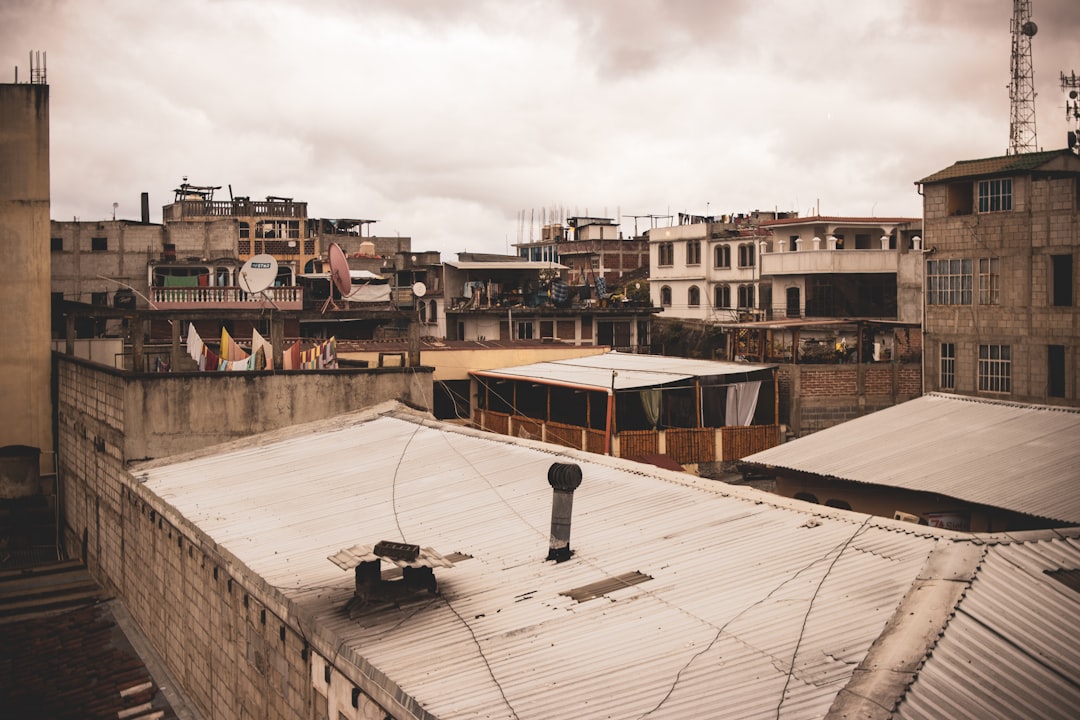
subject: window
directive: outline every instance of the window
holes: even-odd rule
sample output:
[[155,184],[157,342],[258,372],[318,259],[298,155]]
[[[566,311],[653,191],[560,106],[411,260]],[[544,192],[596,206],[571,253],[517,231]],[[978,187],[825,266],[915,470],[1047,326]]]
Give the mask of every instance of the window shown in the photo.
[[978,207],[980,213],[1010,211],[1012,210],[1012,182],[1010,178],[987,180],[978,182]]
[[50,242],[50,247],[51,251],[56,252],[63,252],[63,237],[51,237]]
[[696,286],[691,286],[688,291],[688,307],[700,307],[700,289]]
[[701,243],[697,240],[692,240],[687,242],[686,251],[687,254],[686,265],[701,265]]
[[519,322],[515,325],[517,326],[516,339],[522,340],[529,339],[533,339],[533,326],[532,322]]
[[672,301],[672,292],[670,286],[663,286],[660,290],[660,303],[662,307],[671,307]]
[[108,239],[105,237],[91,237],[91,250],[94,252],[102,252],[108,250]]
[[982,391],[1002,393],[1011,393],[1011,345],[979,345],[978,377],[978,389]]
[[670,242],[658,243],[658,265],[663,266],[672,266],[674,263],[674,256],[673,243]]
[[753,267],[755,263],[754,243],[739,244],[738,253],[739,267]]
[[972,261],[968,259],[942,259],[928,261],[926,275],[927,305],[970,305],[972,301]]
[[730,286],[726,284],[717,285],[714,290],[714,306],[717,308],[731,308],[731,290]]
[[731,245],[723,244],[721,245],[717,245],[714,249],[714,266],[717,268],[730,268],[731,264]]
[[999,293],[999,271],[1000,258],[979,258],[979,304],[1000,304]]
[[754,285],[740,285],[738,288],[738,307],[742,309],[754,308]]
[[947,213],[949,216],[968,215],[972,214],[973,208],[973,204],[972,187],[970,182],[958,182],[947,185]]
[[427,303],[422,300],[418,302],[418,319],[420,323],[427,323]]
[[955,345],[952,343],[942,343],[940,347],[940,372],[939,383],[940,389],[955,389]]
[[1048,345],[1048,380],[1047,393],[1049,397],[1065,398],[1065,390],[1065,346],[1059,345]]
[[794,498],[800,500],[811,503],[818,504],[818,500],[816,496],[812,493],[803,492],[799,492],[794,495]]
[[245,222],[239,222],[238,226],[239,236],[240,239],[250,239],[250,227],[249,223]]
[[1059,307],[1067,307],[1073,305],[1073,295],[1072,291],[1073,281],[1073,263],[1072,255],[1051,255],[1052,266],[1051,289],[1051,305]]
[[97,306],[108,306],[108,292],[91,292],[91,304]]
[[431,300],[429,306],[429,322],[435,323],[437,320],[437,304],[435,300]]

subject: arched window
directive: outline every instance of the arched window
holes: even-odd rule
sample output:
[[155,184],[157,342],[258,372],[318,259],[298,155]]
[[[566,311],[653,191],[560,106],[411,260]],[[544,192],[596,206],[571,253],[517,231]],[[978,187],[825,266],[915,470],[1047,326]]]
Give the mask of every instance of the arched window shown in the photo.
[[847,501],[830,498],[825,503],[826,506],[841,509],[848,510],[852,510],[851,506]]
[[691,240],[687,242],[686,251],[687,255],[686,260],[687,265],[697,265],[701,264],[701,244],[699,240]]
[[800,500],[811,503],[818,504],[819,502],[817,498],[814,494],[805,492],[799,492],[794,495],[794,498]]
[[688,307],[700,307],[700,289],[696,286],[691,286],[688,291]]
[[420,323],[427,323],[427,303],[421,300],[418,303],[418,318]]
[[754,308],[754,285],[740,285],[738,288],[738,307],[741,309],[745,309]]
[[730,268],[731,264],[731,247],[727,244],[720,244],[715,247],[714,252],[714,267],[719,268]]
[[731,308],[731,290],[730,285],[724,284],[716,286],[714,290],[714,307],[719,308]]
[[660,290],[660,301],[661,307],[671,307],[672,301],[672,292],[670,286],[663,286]]
[[753,267],[755,264],[755,247],[753,243],[740,244],[738,248],[739,258],[739,267]]
[[429,321],[433,323],[437,322],[437,318],[438,314],[436,301],[432,299],[429,305]]

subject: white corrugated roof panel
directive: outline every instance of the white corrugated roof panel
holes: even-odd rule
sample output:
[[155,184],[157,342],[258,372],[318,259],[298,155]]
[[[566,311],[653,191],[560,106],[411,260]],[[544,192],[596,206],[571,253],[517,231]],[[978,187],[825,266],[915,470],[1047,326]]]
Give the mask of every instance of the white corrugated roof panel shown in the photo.
[[1078,591],[1053,578],[1053,572],[1080,572],[1080,547],[1075,538],[990,546],[978,575],[967,591],[945,633],[921,668],[918,677],[897,708],[895,717],[908,719],[967,718],[1031,718],[1072,720],[1080,707],[1080,621]]
[[743,461],[854,481],[936,493],[967,501],[1080,525],[1080,410],[984,400],[941,394],[930,394],[746,457]]
[[699,360],[663,356],[611,352],[591,356],[543,362],[479,372],[474,374],[486,377],[542,381],[618,390],[657,386],[697,377],[741,376],[775,367],[767,365]]
[[462,270],[535,270],[553,269],[560,270],[569,269],[568,266],[557,263],[545,261],[525,261],[503,260],[499,261],[444,261],[443,265]]
[[[967,536],[812,505],[634,463],[464,429],[398,412],[347,417],[227,445],[205,455],[148,463],[134,470],[143,491],[155,494],[268,585],[311,627],[315,650],[376,669],[399,694],[435,717],[599,718],[774,717],[824,716],[944,537],[970,542]],[[351,619],[343,609],[353,594],[353,576],[326,559],[342,549],[383,540],[413,543],[456,557],[453,568],[436,568],[440,593],[364,610]],[[573,499],[570,561],[546,562],[553,497],[546,473],[553,462],[578,462],[584,478]],[[566,592],[635,571],[651,578],[579,603]]]

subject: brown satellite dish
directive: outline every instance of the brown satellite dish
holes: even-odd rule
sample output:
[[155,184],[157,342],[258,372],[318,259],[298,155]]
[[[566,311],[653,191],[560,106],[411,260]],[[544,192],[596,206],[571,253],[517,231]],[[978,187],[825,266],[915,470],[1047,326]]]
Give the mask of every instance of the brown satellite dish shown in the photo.
[[339,309],[333,301],[333,288],[337,289],[341,297],[345,298],[351,293],[352,287],[351,274],[345,254],[337,243],[330,243],[328,250],[328,256],[330,279],[333,287],[329,296],[322,309],[324,313],[329,305]]

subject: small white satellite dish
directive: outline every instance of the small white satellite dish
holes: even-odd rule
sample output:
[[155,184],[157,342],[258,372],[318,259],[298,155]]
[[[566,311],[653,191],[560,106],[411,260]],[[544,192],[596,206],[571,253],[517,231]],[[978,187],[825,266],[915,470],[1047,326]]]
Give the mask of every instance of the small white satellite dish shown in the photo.
[[422,282],[418,282],[414,283],[412,287],[412,291],[415,296],[419,298],[425,296],[427,291],[426,285]]
[[261,292],[271,286],[277,278],[278,264],[273,255],[261,254],[252,257],[244,263],[239,272],[237,283],[240,288],[247,293],[256,294]]

